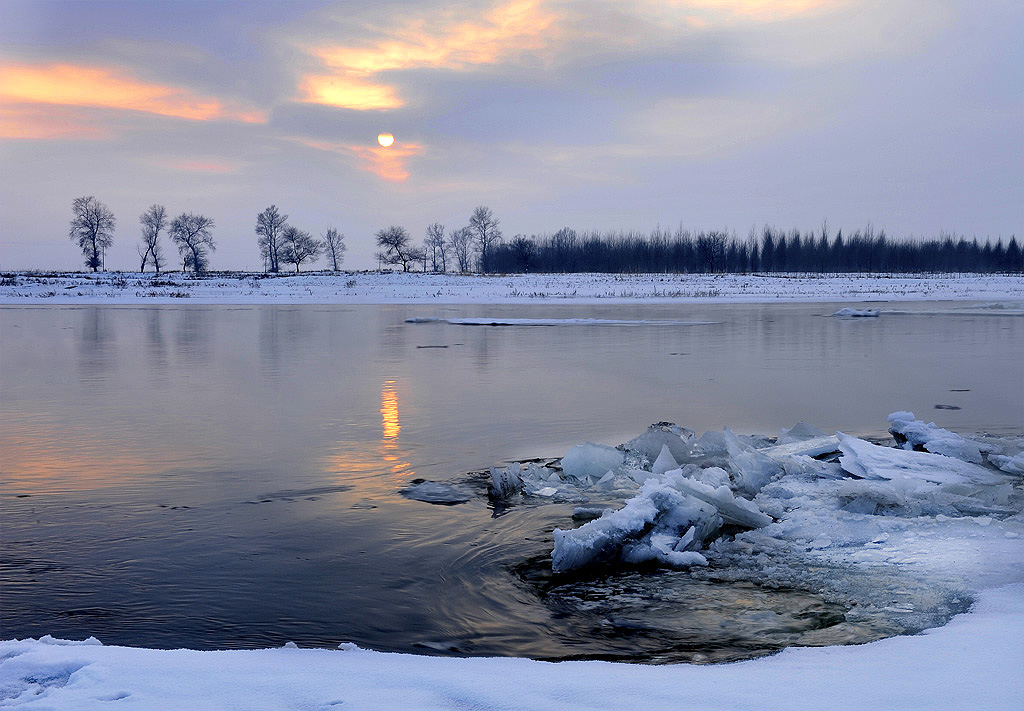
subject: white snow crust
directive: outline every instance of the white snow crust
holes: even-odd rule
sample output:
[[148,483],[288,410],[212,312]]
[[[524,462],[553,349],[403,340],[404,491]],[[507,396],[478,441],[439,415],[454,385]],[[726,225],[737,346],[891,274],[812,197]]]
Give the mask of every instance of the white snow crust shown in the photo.
[[0,287],[0,304],[51,303],[216,303],[235,304],[258,303],[372,304],[403,303],[467,304],[472,303],[609,303],[746,302],[759,303],[954,300],[986,301],[971,312],[1014,316],[1024,313],[1024,277],[1019,275],[763,274],[741,275],[617,274],[555,274],[469,275],[389,272],[331,273],[321,272],[276,276],[248,273],[212,273],[199,278],[179,273],[69,273],[21,272],[8,275]]
[[384,709],[427,711],[450,709],[545,711],[618,711],[635,707],[651,711],[750,709],[773,711],[890,709],[899,711],[973,709],[1016,711],[1024,694],[1024,676],[1019,672],[1024,634],[1024,585],[1016,584],[983,591],[971,611],[921,635],[896,637],[858,646],[786,649],[771,657],[724,665],[635,665],[592,661],[549,663],[516,658],[444,658],[372,652],[344,643],[337,649],[277,649],[208,652],[66,645],[52,639],[0,641],[0,704],[25,711],[87,711],[117,708],[157,711],[173,708],[194,711],[280,711],[287,709],[377,711]]

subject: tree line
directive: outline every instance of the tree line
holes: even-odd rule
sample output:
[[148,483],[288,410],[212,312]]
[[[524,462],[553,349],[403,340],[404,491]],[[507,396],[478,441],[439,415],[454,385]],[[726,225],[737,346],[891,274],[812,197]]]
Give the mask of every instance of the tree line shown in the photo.
[[[896,239],[870,226],[844,235],[842,229],[831,235],[827,222],[818,231],[783,230],[767,226],[742,238],[724,231],[654,230],[649,234],[634,231],[580,232],[566,227],[550,235],[517,235],[505,242],[498,220],[487,206],[477,206],[465,226],[447,229],[440,222],[428,225],[422,243],[415,242],[405,227],[394,225],[375,232],[378,265],[401,266],[404,271],[508,273],[564,273],[579,272],[634,273],[867,272],[876,273],[951,272],[1024,272],[1024,257],[1016,239],[980,242],[949,234],[926,240]],[[296,267],[326,255],[331,270],[338,270],[346,250],[345,235],[330,227],[320,238],[289,224],[289,217],[272,204],[256,216],[256,242],[267,272],[279,273],[282,264]],[[154,203],[141,217],[140,272],[151,263],[158,273],[165,262],[159,237],[165,231],[180,253],[183,269],[201,273],[208,269],[210,253],[216,249],[211,218],[186,212],[169,220],[165,207]],[[86,265],[96,271],[104,267],[104,253],[113,243],[115,217],[108,207],[92,196],[74,199],[70,236],[81,247]]]
[[1002,240],[981,242],[947,234],[926,240],[895,239],[870,227],[845,234],[840,230],[831,236],[827,224],[817,231],[783,230],[768,226],[742,239],[723,231],[691,232],[681,228],[672,233],[659,228],[648,234],[637,232],[579,232],[565,227],[552,235],[518,236],[493,248],[483,265],[484,271],[501,273],[512,272],[694,273],[807,272],[821,273],[1024,272],[1021,247],[1013,236],[1005,245]]
[[[139,248],[140,270],[144,272],[150,263],[158,274],[167,265],[159,236],[165,232],[177,249],[182,260],[182,270],[200,274],[209,270],[210,254],[217,249],[213,234],[215,224],[213,218],[186,212],[170,220],[164,205],[154,204],[138,217],[141,231]],[[344,235],[330,227],[321,239],[288,224],[288,215],[282,214],[274,204],[257,215],[255,231],[266,271],[278,272],[281,264],[293,264],[297,273],[301,263],[314,261],[323,254],[327,255],[333,269],[338,270],[347,247],[344,243]],[[105,253],[113,244],[116,219],[110,208],[93,196],[73,199],[72,208],[73,215],[69,235],[82,251],[86,267],[96,271],[104,268]]]

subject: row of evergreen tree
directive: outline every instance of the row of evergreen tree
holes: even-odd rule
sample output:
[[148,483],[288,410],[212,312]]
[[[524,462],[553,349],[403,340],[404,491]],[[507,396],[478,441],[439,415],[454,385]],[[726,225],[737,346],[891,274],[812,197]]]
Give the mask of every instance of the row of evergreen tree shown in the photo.
[[673,233],[659,228],[649,234],[637,232],[577,232],[566,227],[552,235],[516,236],[512,240],[494,246],[481,262],[482,271],[496,273],[531,272],[550,273],[575,272],[632,273],[855,272],[866,273],[959,272],[1024,272],[1024,257],[1014,236],[1005,245],[1002,239],[981,241],[945,234],[926,240],[896,239],[870,227],[845,235],[841,230],[831,236],[827,226],[807,233],[764,227],[759,234],[753,230],[745,240],[721,231],[692,233],[681,228]]

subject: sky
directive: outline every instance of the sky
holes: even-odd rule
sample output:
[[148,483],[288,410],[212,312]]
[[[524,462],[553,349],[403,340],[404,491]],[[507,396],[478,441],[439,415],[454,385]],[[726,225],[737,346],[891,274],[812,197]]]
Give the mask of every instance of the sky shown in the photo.
[[[1024,6],[1019,0],[573,0],[273,2],[212,1],[54,2],[0,0],[0,269],[82,269],[81,251],[67,238],[73,198],[92,194],[111,207],[118,221],[107,269],[138,269],[139,215],[156,202],[173,215],[197,212],[215,219],[213,269],[263,269],[254,231],[257,213],[275,203],[296,226],[319,236],[331,226],[347,235],[346,269],[373,268],[374,231],[401,224],[418,242],[431,222],[461,228],[477,205],[490,206],[506,237],[576,230],[725,229],[743,237],[755,226],[852,231],[870,224],[895,236],[934,237],[943,232],[1003,240],[1024,234]],[[382,131],[396,136],[389,149],[376,143]]]

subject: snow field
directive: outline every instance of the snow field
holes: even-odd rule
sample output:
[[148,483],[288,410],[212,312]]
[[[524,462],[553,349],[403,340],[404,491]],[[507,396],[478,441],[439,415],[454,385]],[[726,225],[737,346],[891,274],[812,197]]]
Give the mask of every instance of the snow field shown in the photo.
[[391,272],[379,273],[314,273],[272,276],[247,273],[214,273],[197,278],[179,273],[156,274],[148,273],[30,273],[5,274],[0,281],[0,303],[228,303],[324,303],[367,304],[428,302],[450,304],[489,303],[674,303],[691,301],[712,302],[843,302],[905,300],[990,300],[990,311],[1020,312],[1024,306],[1024,275],[940,275],[776,274],[770,275],[566,274],[469,275]]

